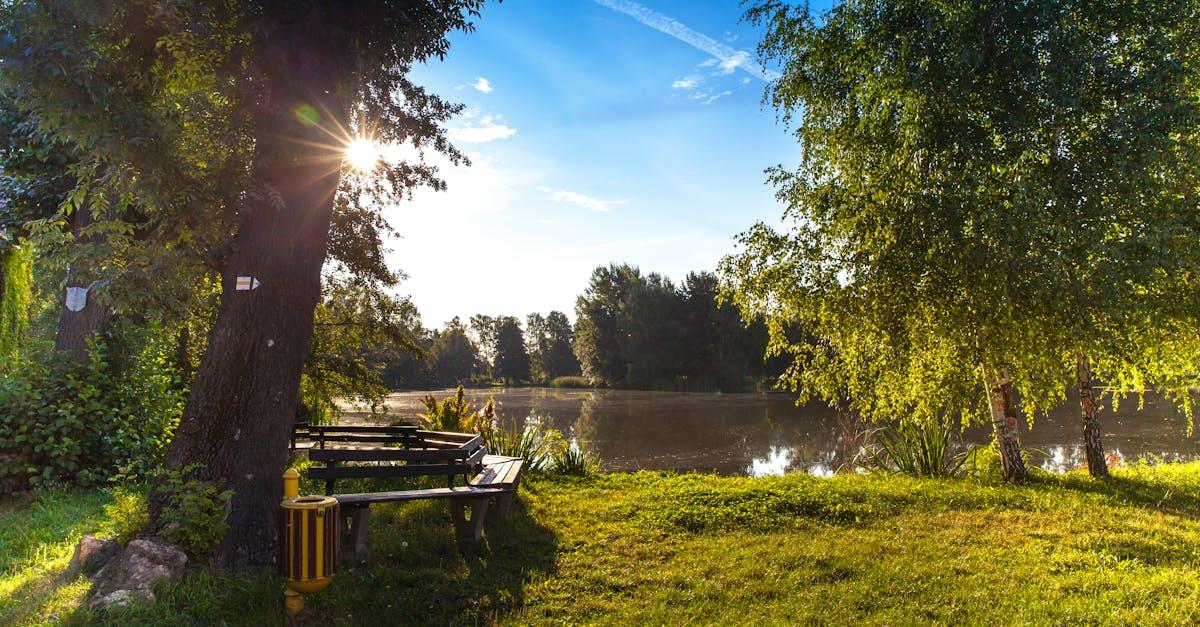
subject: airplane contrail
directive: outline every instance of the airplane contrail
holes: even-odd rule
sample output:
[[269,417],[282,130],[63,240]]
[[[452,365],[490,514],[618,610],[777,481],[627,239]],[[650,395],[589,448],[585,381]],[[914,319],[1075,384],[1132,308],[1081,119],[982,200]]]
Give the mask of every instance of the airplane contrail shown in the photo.
[[749,53],[743,50],[738,50],[694,30],[677,20],[631,0],[592,0],[597,4],[629,16],[645,25],[686,43],[718,59],[722,68],[731,71],[739,68],[760,79],[769,82],[780,77],[778,72],[766,68],[754,61]]

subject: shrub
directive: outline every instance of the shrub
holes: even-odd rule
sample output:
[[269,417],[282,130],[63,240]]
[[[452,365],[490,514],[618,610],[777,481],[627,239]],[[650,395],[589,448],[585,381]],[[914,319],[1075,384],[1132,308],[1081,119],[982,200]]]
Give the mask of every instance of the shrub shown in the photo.
[[118,374],[109,362],[105,343],[93,344],[88,363],[80,364],[56,356],[45,360],[25,359],[0,380],[0,496],[53,484],[97,485],[120,473],[129,477],[146,476],[157,468],[183,408],[184,393],[178,385],[166,335],[161,339],[148,338],[141,349]]
[[229,502],[235,492],[231,490],[219,491],[212,483],[195,478],[195,472],[201,465],[192,464],[179,471],[161,471],[162,482],[160,488],[167,497],[161,516],[163,523],[161,534],[164,538],[180,547],[192,556],[204,557],[217,547],[227,531],[227,517]]
[[953,454],[952,449],[952,426],[943,420],[923,420],[919,421],[905,421],[894,427],[887,427],[867,431],[864,435],[865,442],[860,455],[860,463],[869,469],[925,477],[949,477],[957,473],[967,457],[967,453]]
[[593,387],[590,380],[586,377],[580,376],[561,376],[553,379],[550,384],[553,388],[589,388]]
[[112,523],[114,528],[115,538],[120,544],[125,544],[142,534],[149,525],[149,514],[144,495],[141,490],[124,486],[119,486],[112,491],[112,502],[103,506],[106,516]]
[[475,430],[476,415],[472,406],[465,398],[465,391],[463,386],[459,385],[454,395],[446,398],[439,403],[433,395],[429,395],[421,399],[427,411],[418,416],[429,429],[437,431],[461,432]]

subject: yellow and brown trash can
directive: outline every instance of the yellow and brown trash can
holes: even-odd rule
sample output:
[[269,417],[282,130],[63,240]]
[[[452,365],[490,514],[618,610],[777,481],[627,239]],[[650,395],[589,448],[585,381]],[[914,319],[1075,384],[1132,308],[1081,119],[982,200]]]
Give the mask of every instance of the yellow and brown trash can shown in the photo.
[[284,474],[284,498],[281,504],[279,524],[279,571],[285,581],[285,608],[289,614],[297,614],[303,607],[302,595],[320,591],[328,585],[336,571],[340,546],[338,504],[336,498],[325,496],[298,496],[299,473],[289,468]]

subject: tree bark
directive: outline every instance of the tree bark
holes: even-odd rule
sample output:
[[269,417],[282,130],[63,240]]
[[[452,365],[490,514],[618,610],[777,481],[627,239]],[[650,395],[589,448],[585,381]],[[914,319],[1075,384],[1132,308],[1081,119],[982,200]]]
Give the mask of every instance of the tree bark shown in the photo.
[[[334,132],[346,128],[347,111],[333,95],[335,79],[344,68],[336,53],[349,48],[330,41],[314,11],[300,19],[275,23],[262,42],[270,100],[260,113],[253,178],[258,191],[251,194],[222,277],[222,292],[218,315],[209,336],[207,349],[196,372],[181,422],[167,454],[167,467],[176,470],[199,464],[194,476],[234,491],[227,512],[228,531],[215,553],[214,563],[221,566],[264,565],[275,561],[276,512],[282,495],[281,476],[288,458],[288,438],[295,413],[301,372],[312,339],[314,310],[318,301],[334,196],[338,185],[343,149]],[[159,528],[166,495],[156,494],[151,503],[152,526]],[[238,277],[251,277],[259,283],[258,288],[238,290]]]
[[[106,333],[114,320],[111,308],[97,300],[94,290],[89,289],[85,306],[82,310],[76,312],[66,308],[65,293],[55,337],[55,347],[57,352],[67,355],[77,363],[86,363],[89,358],[89,341]],[[66,283],[67,287],[78,287],[89,288],[92,284],[92,275],[73,264],[69,269]],[[95,222],[89,209],[77,208],[72,217],[72,231],[78,239],[85,228]],[[81,238],[85,242],[95,241],[95,236]]]
[[1023,481],[1028,477],[1022,456],[1017,430],[1017,418],[1012,385],[1003,369],[990,369],[985,367],[985,383],[988,389],[989,403],[995,440],[1001,458],[1002,476],[1006,481],[1017,482]]
[[1086,354],[1081,354],[1077,361],[1077,381],[1079,396],[1085,448],[1089,472],[1095,478],[1106,478],[1109,474],[1104,450],[1102,442],[1101,431],[1096,404],[1089,359]]

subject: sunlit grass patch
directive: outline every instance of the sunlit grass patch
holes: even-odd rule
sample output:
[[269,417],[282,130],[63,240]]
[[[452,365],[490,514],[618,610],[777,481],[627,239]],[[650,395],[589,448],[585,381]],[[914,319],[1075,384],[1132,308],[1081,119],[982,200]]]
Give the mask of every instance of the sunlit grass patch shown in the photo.
[[[329,589],[310,598],[303,622],[351,624],[745,624],[910,624],[914,623],[1191,624],[1200,619],[1200,500],[1200,463],[1180,465],[1127,467],[1103,484],[1081,475],[1043,476],[1021,487],[970,479],[917,479],[899,476],[843,476],[825,480],[800,474],[758,480],[658,473],[529,478],[524,484],[507,529],[477,545],[456,542],[445,502],[386,504],[372,509],[369,565],[340,572]],[[114,532],[103,506],[112,499],[104,492],[53,492],[6,510],[2,540],[15,549],[0,556],[0,622],[17,624],[53,622],[113,624],[280,624],[280,583],[274,574],[189,572],[182,583],[159,590],[157,605],[93,615],[78,609],[88,583],[57,580],[77,536],[89,531]]]

